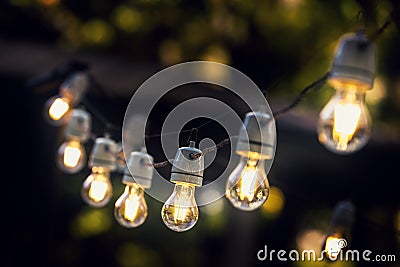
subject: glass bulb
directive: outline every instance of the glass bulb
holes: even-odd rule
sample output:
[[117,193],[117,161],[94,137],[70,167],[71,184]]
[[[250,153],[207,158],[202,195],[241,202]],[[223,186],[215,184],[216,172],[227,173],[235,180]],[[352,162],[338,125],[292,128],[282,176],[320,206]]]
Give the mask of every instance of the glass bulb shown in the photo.
[[63,171],[67,173],[73,174],[77,173],[83,169],[85,165],[86,157],[86,153],[84,148],[80,142],[76,140],[70,140],[65,142],[59,147],[58,152],[58,160],[57,160],[59,168]]
[[144,223],[147,217],[148,213],[147,205],[144,197],[144,193],[142,188],[135,183],[127,184],[123,193],[118,199],[115,204],[114,215],[116,219],[120,225],[128,228],[132,228],[137,227]]
[[226,186],[226,196],[233,206],[239,209],[248,211],[257,209],[265,202],[269,194],[269,184],[264,167],[264,160],[259,159],[259,155],[258,157],[242,157],[238,165],[229,177]]
[[195,189],[194,185],[187,183],[176,183],[175,187],[173,192],[163,206],[161,212],[162,219],[166,226],[172,230],[179,232],[182,232],[191,229],[196,223],[198,219],[198,208],[194,196]]
[[45,107],[45,116],[46,118],[51,124],[56,125],[61,125],[67,122],[67,114],[71,107],[70,102],[67,98],[63,97],[52,97],[46,102]]
[[83,200],[89,205],[93,207],[102,207],[108,204],[112,196],[112,185],[110,181],[110,173],[109,169],[103,167],[97,166],[92,167],[92,173],[87,177],[82,186],[81,191],[81,195]]
[[327,149],[336,153],[343,154],[354,152],[362,148],[368,141],[371,131],[371,121],[369,113],[365,103],[365,90],[350,85],[344,86],[342,85],[336,88],[336,93],[320,113],[317,131],[319,142],[323,144]]

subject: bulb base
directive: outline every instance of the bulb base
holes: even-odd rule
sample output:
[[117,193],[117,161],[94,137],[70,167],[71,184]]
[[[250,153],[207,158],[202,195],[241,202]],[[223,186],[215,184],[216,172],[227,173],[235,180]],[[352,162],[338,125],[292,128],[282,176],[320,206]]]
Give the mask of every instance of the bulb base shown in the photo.
[[246,114],[246,115],[242,126],[239,133],[239,136],[236,148],[236,153],[242,156],[247,157],[251,154],[256,155],[261,159],[269,159],[273,156],[275,148],[275,125],[272,116],[266,113],[262,112],[250,112]]
[[89,167],[98,166],[109,169],[110,171],[114,171],[116,168],[116,159],[117,145],[112,139],[104,137],[101,137],[96,139],[88,163]]
[[146,189],[151,187],[153,172],[153,157],[148,154],[144,152],[138,152],[136,151],[131,153],[128,161],[127,166],[124,171],[124,174],[122,182],[125,184],[129,184],[136,183],[142,187]]
[[76,139],[80,141],[81,142],[86,142],[88,139],[90,135],[91,127],[91,115],[86,111],[82,109],[73,109],[72,112],[71,117],[66,129],[65,134],[66,139]]
[[376,56],[376,48],[374,43],[370,42],[362,31],[355,33],[345,34],[340,39],[335,53],[335,57],[332,64],[330,72],[330,81],[332,82],[358,85],[367,89],[372,89],[375,76]]
[[74,105],[78,102],[79,102],[82,97],[82,95],[86,92],[89,85],[89,78],[87,73],[83,72],[75,72],[69,77],[60,85],[59,90],[60,95],[66,98],[70,101],[72,105]]
[[170,181],[176,183],[188,183],[192,184],[196,186],[201,186],[203,181],[204,161],[204,156],[196,156],[203,153],[202,151],[194,147],[194,142],[190,142],[189,147],[183,147],[179,148],[176,154],[171,171],[171,176]]

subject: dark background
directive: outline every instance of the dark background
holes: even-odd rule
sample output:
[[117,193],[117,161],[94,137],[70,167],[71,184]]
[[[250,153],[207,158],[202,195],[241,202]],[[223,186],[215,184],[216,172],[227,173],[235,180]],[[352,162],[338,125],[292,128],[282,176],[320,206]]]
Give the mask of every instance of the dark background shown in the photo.
[[[331,266],[399,266],[400,200],[399,196],[400,130],[399,112],[400,94],[400,43],[399,24],[392,22],[377,39],[378,57],[377,76],[374,89],[367,94],[367,103],[373,118],[373,136],[364,149],[349,156],[333,155],[317,142],[315,130],[318,113],[334,91],[327,85],[301,102],[299,106],[277,120],[278,144],[273,166],[268,176],[271,185],[284,194],[253,213],[237,211],[224,198],[212,207],[200,207],[200,219],[193,229],[185,233],[175,233],[164,227],[159,214],[163,204],[146,195],[149,211],[147,222],[138,228],[126,231],[113,218],[113,204],[123,189],[120,173],[113,173],[114,196],[110,204],[102,209],[91,209],[81,201],[79,193],[81,184],[90,171],[87,167],[77,175],[63,174],[55,165],[55,154],[58,146],[63,142],[62,129],[47,124],[42,115],[44,102],[56,92],[64,74],[40,86],[27,87],[27,82],[63,70],[73,61],[87,64],[91,75],[100,86],[92,86],[84,99],[114,125],[121,126],[126,107],[134,91],[146,79],[162,68],[178,63],[193,60],[209,60],[225,63],[245,73],[263,90],[268,90],[267,98],[274,111],[286,105],[307,85],[328,71],[337,39],[343,34],[363,26],[368,34],[373,34],[386,20],[392,11],[398,18],[399,1],[312,1],[292,0],[270,1],[185,1],[175,0],[105,1],[7,0],[0,3],[0,77],[2,92],[4,146],[3,183],[3,227],[5,252],[0,266],[293,266],[324,266],[328,263],[257,261],[256,253],[266,245],[272,250],[319,247],[336,203],[347,198],[356,205],[355,221],[351,238],[351,249],[370,249],[376,254],[397,254],[397,263],[338,262]],[[225,99],[243,116],[247,110],[224,92],[205,84],[175,90],[159,104],[150,119],[151,126],[147,134],[156,134],[162,125],[163,119],[174,106],[188,98],[206,95]],[[217,142],[227,137],[217,124],[210,123],[199,129],[198,140],[208,137]],[[206,180],[215,177],[226,162],[230,150],[228,146],[218,151],[219,162],[206,171]],[[156,162],[166,160],[160,149],[160,139],[150,138],[145,140]],[[104,132],[104,121],[95,116],[92,131],[98,136]],[[187,125],[187,129],[204,124],[206,120],[198,119]],[[169,166],[158,170],[168,179]],[[182,145],[187,140],[189,132],[181,133]],[[120,132],[112,131],[115,140],[120,140]],[[92,144],[88,142],[85,147],[89,152]],[[279,201],[283,201],[283,207],[279,210]],[[278,211],[268,209],[268,204]]]

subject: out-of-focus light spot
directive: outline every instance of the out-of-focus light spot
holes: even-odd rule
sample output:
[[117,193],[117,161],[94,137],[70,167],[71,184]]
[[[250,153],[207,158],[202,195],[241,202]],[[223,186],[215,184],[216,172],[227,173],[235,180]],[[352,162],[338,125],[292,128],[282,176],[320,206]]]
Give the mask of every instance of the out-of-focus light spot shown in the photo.
[[366,102],[369,104],[374,105],[379,103],[386,95],[386,88],[385,84],[382,79],[378,77],[379,78],[376,78],[374,82],[374,86],[372,90],[369,90],[366,94]]
[[206,215],[204,219],[205,224],[210,231],[214,234],[221,234],[226,222],[225,218],[227,218],[223,214],[225,203],[225,198],[218,198],[220,194],[216,190],[210,189],[202,192],[199,197],[203,203],[213,199],[218,199],[204,206],[200,206],[201,213],[203,213]]
[[38,0],[39,4],[46,6],[52,6],[57,5],[59,4],[59,0]]
[[159,51],[159,55],[161,62],[165,65],[172,65],[178,63],[182,61],[182,50],[180,45],[178,41],[170,39],[164,41],[160,44]]
[[247,21],[226,11],[226,10],[222,8],[218,8],[211,14],[210,25],[214,31],[218,33],[218,35],[225,36],[236,43],[240,43],[246,41],[248,34],[248,26]]
[[85,238],[98,235],[108,231],[111,228],[112,224],[111,216],[109,215],[109,211],[104,209],[85,209],[77,215],[77,217],[72,221],[70,230],[72,235],[77,238]]
[[25,7],[29,6],[34,2],[31,0],[9,0],[9,3],[12,5],[20,7]]
[[303,1],[304,0],[281,0],[280,2],[286,7],[292,9],[294,9],[298,7]]
[[[313,255],[311,256],[311,260],[308,260],[308,255],[304,256],[305,260],[302,260],[302,252],[306,250],[315,252],[316,259],[321,258],[321,252],[325,243],[326,235],[323,231],[316,229],[308,229],[299,233],[296,238],[296,246],[300,256],[300,261],[295,262],[296,265],[302,267],[310,267],[308,266],[316,267],[320,267],[327,266],[327,262],[323,261],[313,260]],[[336,261],[334,262],[329,262],[329,266],[336,267],[350,267],[355,265],[349,261]]]
[[[202,211],[204,211],[205,214],[212,216],[219,214],[223,211],[224,207],[224,199],[222,198],[219,199],[206,205],[201,207]],[[200,197],[203,198],[202,202],[206,202],[204,201],[208,199],[208,200],[217,198],[219,194],[218,193],[217,191],[210,189],[211,190],[204,191],[202,196]]]
[[302,252],[305,250],[311,251],[315,251],[316,258],[320,257],[323,244],[325,240],[325,235],[322,231],[315,229],[309,229],[303,231],[297,235],[296,241],[297,251],[298,251],[300,260],[295,262],[296,265],[302,267],[310,266],[315,267],[320,267],[325,266],[326,263],[322,261],[318,261],[308,260],[308,258],[302,259]]
[[122,30],[130,33],[135,32],[139,30],[143,22],[141,14],[139,12],[132,8],[124,5],[121,5],[116,7],[113,11],[111,16],[112,20],[116,27],[117,27]]
[[89,21],[82,25],[81,30],[82,37],[84,41],[88,44],[95,45],[104,45],[109,44],[113,41],[114,37],[114,31],[113,29],[106,21],[98,19],[94,19]]
[[275,218],[279,216],[284,206],[285,202],[285,198],[283,192],[277,187],[273,187],[273,185],[270,189],[270,193],[267,200],[263,205],[261,211],[262,209],[262,214],[266,217],[271,219]]
[[298,234],[296,240],[297,249],[301,251],[306,250],[313,250],[318,253],[320,253],[326,237],[326,235],[323,231],[316,229],[307,229]]
[[341,1],[341,10],[343,15],[349,19],[351,19],[355,17],[359,11],[360,9],[359,4],[356,2],[358,1]]
[[[219,64],[208,64],[206,65],[202,65],[200,69],[202,75],[206,76],[211,81],[215,81],[222,82],[231,78],[229,72],[226,68],[222,68]],[[201,58],[201,60],[220,63],[225,64],[229,64],[230,56],[226,50],[219,46],[215,45],[211,46]],[[219,87],[214,87],[216,88],[224,89]]]
[[158,266],[162,266],[162,263],[159,258],[157,254],[153,251],[149,250],[131,242],[127,242],[118,247],[116,251],[116,259],[120,266],[125,267],[133,267]]
[[[400,209],[397,215],[396,220],[396,221],[395,225],[397,230],[400,231]],[[400,237],[399,238],[400,240]]]
[[229,64],[231,60],[231,58],[229,52],[223,47],[219,45],[211,45],[207,50],[202,57],[203,60],[207,61],[220,62],[218,63]]
[[210,26],[205,19],[193,19],[189,21],[184,25],[182,25],[183,29],[182,39],[184,44],[192,49],[203,47],[205,43],[209,42],[211,35]]

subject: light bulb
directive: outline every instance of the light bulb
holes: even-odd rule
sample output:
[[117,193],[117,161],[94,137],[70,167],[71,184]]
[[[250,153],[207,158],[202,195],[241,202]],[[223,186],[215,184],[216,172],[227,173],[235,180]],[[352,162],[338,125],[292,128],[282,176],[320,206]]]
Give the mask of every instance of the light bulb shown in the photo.
[[348,154],[360,150],[368,142],[371,132],[371,119],[365,103],[365,96],[367,91],[372,89],[375,75],[376,49],[374,44],[368,40],[362,31],[352,34],[346,34],[342,36],[336,50],[334,59],[331,68],[328,82],[335,90],[335,94],[328,103],[322,110],[320,114],[317,129],[319,142],[325,146],[328,150],[338,154]]
[[68,117],[67,114],[71,107],[70,105],[70,101],[68,98],[60,96],[56,96],[49,99],[45,105],[45,116],[51,124],[56,125],[60,125],[64,124],[67,120]]
[[269,194],[269,185],[266,173],[264,167],[264,160],[256,158],[258,157],[252,158],[242,157],[238,165],[231,174],[226,185],[226,196],[233,206],[239,209],[248,211],[256,209],[263,205]]
[[336,93],[320,113],[318,125],[318,139],[324,146],[335,153],[344,154],[356,151],[362,148],[368,141],[371,131],[371,118],[365,103],[365,90],[354,86],[341,84],[340,87],[336,87]]
[[195,199],[195,186],[202,186],[204,163],[204,158],[202,155],[202,151],[194,147],[196,142],[190,141],[189,147],[183,147],[179,148],[176,154],[171,171],[171,176],[170,181],[175,183],[174,189],[171,195],[164,204],[161,211],[161,216],[164,223],[171,230],[178,232],[186,231],[192,228],[198,220],[199,212]]
[[57,165],[62,171],[70,174],[74,174],[79,172],[85,167],[86,159],[86,152],[84,146],[81,144],[88,139],[91,126],[91,117],[89,113],[84,110],[80,109],[73,109],[71,112],[71,117],[65,130],[64,134],[66,141],[59,147],[57,155]]
[[92,168],[92,172],[85,180],[82,185],[81,192],[82,199],[89,205],[93,207],[103,207],[108,204],[113,194],[112,185],[110,181],[110,172],[116,169],[115,157],[116,155],[116,143],[108,137],[100,137],[96,139],[90,155],[88,166]]
[[245,117],[244,122],[239,132],[239,136],[236,148],[236,152],[241,158],[238,164],[229,177],[226,183],[225,196],[235,208],[246,211],[252,211],[262,206],[268,197],[270,188],[265,169],[265,161],[272,159],[274,153],[275,143],[275,124],[272,116],[266,113],[265,109],[261,109],[260,111],[247,113]]
[[121,226],[128,228],[138,227],[144,223],[147,217],[148,213],[147,205],[144,196],[144,189],[150,188],[152,179],[153,169],[152,164],[154,158],[147,154],[144,146],[140,152],[135,151],[130,153],[128,161],[124,170],[124,175],[122,181],[122,183],[126,185],[124,192],[118,199],[115,204],[114,213],[115,218]]
[[194,196],[195,189],[193,185],[186,183],[176,183],[172,195],[168,199],[163,206],[161,211],[162,219],[166,226],[172,230],[179,232],[185,231],[191,229],[196,223],[198,219],[199,214],[197,205]]
[[348,243],[350,239],[351,230],[354,219],[354,214],[355,208],[352,202],[348,201],[340,201],[336,206],[331,219],[327,233],[327,237],[322,245],[322,249],[325,256],[327,260],[334,261],[340,256],[342,251],[348,250]]
[[88,75],[84,72],[75,72],[66,78],[60,86],[59,91],[57,96],[50,97],[46,102],[44,111],[44,115],[48,122],[53,125],[57,126],[64,125],[70,119],[69,112],[72,108],[76,106],[87,89],[89,82]]
[[81,191],[81,195],[83,200],[89,205],[93,207],[104,207],[110,200],[112,196],[112,185],[110,181],[110,172],[108,168],[104,168],[99,166],[94,166],[91,173],[85,180],[82,186]]
[[65,142],[59,147],[58,152],[58,160],[57,160],[59,168],[64,172],[72,174],[77,173],[83,169],[85,165],[86,161],[86,153],[84,148],[78,140],[70,140]]
[[126,185],[125,189],[122,195],[118,199],[115,204],[114,215],[119,224],[125,227],[130,228],[138,227],[144,223],[146,219],[148,214],[148,210],[146,202],[144,198],[144,194],[143,190],[140,186],[135,183],[131,183],[133,184]]

